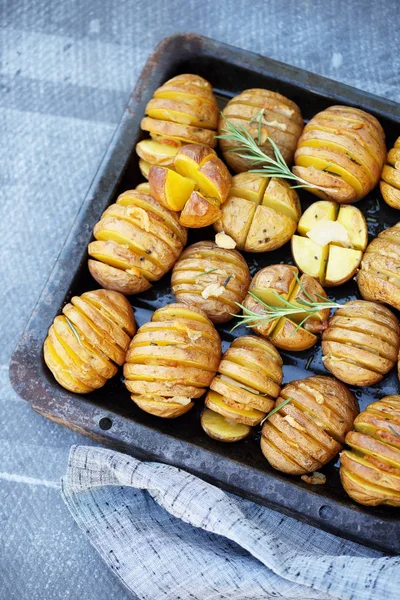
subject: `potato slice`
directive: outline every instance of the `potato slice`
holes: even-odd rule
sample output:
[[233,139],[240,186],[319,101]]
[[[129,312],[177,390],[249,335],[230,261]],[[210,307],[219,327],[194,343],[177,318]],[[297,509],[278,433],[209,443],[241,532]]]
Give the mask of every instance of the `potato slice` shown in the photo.
[[150,167],[151,169],[151,163],[141,158],[139,160],[139,168],[141,173],[145,179],[148,179],[149,175]]
[[168,144],[158,142],[151,139],[147,139],[140,142],[136,145],[136,152],[141,159],[150,164],[167,167],[172,167],[175,155],[178,151],[178,147]]
[[142,410],[155,416],[166,418],[176,418],[186,413],[194,406],[194,402],[189,402],[186,404],[170,401],[166,401],[161,398],[158,401],[157,396],[153,398],[150,396],[132,394],[131,398]]
[[170,121],[190,126],[208,129],[215,129],[218,121],[218,106],[207,102],[203,102],[200,98],[196,103],[188,102],[178,99],[169,99],[157,97],[149,101],[146,107],[146,112],[149,117],[164,121]]
[[293,235],[292,240],[292,249],[293,257],[299,269],[303,272],[319,280],[319,281],[324,286],[326,263],[328,258],[329,246],[321,246],[315,242],[308,238],[302,237],[297,235]]
[[205,405],[210,409],[225,417],[233,420],[244,425],[254,426],[260,423],[266,414],[255,409],[250,409],[234,407],[229,405],[224,402],[224,398],[219,394],[210,390],[207,394],[205,401]]
[[171,210],[178,211],[182,210],[193,191],[196,183],[192,180],[182,176],[170,169],[164,167],[152,166],[149,171],[149,180],[151,193],[162,205]]
[[362,255],[361,251],[348,248],[343,248],[339,246],[330,245],[326,272],[325,277],[325,286],[328,287],[340,285],[353,277],[361,263]]
[[248,425],[244,425],[223,416],[209,409],[205,409],[202,413],[200,421],[203,429],[208,436],[220,442],[235,442],[240,441],[247,437],[251,431],[251,429]]
[[148,131],[153,135],[167,137],[181,141],[187,144],[188,143],[200,144],[212,147],[216,147],[217,141],[214,136],[214,131],[193,126],[175,123],[168,121],[144,117],[141,122],[141,130]]

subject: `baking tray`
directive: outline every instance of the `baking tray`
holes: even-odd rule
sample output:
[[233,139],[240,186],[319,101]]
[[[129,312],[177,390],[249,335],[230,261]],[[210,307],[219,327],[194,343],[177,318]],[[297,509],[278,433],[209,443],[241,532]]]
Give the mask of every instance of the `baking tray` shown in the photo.
[[[176,74],[187,72],[203,75],[213,84],[222,107],[228,98],[247,88],[262,87],[287,95],[299,105],[306,120],[322,109],[336,103],[357,106],[377,116],[385,130],[389,148],[400,133],[400,108],[398,104],[288,65],[193,34],[178,34],[163,40],[148,60],[129,99],[129,103],[45,287],[12,357],[10,375],[15,390],[40,414],[99,442],[141,458],[158,460],[183,468],[223,488],[338,535],[390,553],[400,553],[400,522],[395,510],[386,507],[366,508],[356,504],[347,496],[340,485],[337,461],[326,466],[327,483],[323,486],[309,486],[297,478],[283,475],[270,468],[259,448],[259,429],[252,438],[235,444],[220,444],[204,434],[198,421],[203,402],[198,400],[194,409],[178,420],[164,420],[144,413],[132,402],[120,376],[116,376],[101,389],[86,396],[74,395],[58,385],[43,362],[42,347],[50,324],[71,296],[98,287],[88,272],[86,249],[94,226],[103,211],[121,192],[134,187],[142,181],[134,149],[137,142],[144,136],[139,127],[146,104],[157,87]],[[321,349],[319,345],[308,351],[289,355],[283,352],[285,382],[315,374],[327,374],[321,360]],[[173,300],[169,273],[149,291],[131,299],[139,326],[149,320],[153,310]],[[379,190],[375,190],[358,204],[367,218],[370,237],[397,221],[396,213],[381,200]],[[362,409],[370,402],[387,394],[398,393],[398,381],[394,371],[374,388],[353,388]],[[278,262],[293,263],[288,245],[275,252],[257,255],[245,254],[252,274],[261,267]],[[344,302],[357,296],[357,285],[352,282],[331,291],[330,296]],[[214,236],[212,228],[190,232],[189,243]],[[219,328],[225,350],[232,338],[229,325]],[[303,209],[316,198],[301,190]],[[249,332],[243,326],[235,331],[236,336]]]

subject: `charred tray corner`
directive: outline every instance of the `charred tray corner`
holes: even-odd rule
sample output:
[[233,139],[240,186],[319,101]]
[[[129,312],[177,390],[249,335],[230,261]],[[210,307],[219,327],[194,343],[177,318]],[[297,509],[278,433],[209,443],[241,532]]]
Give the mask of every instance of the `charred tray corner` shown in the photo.
[[[103,211],[119,194],[143,181],[134,149],[137,142],[145,136],[139,126],[147,103],[155,89],[174,75],[187,72],[203,76],[211,82],[222,107],[229,98],[246,88],[263,87],[285,94],[300,106],[305,119],[335,103],[352,105],[376,115],[385,130],[388,148],[400,134],[400,107],[395,103],[287,65],[193,34],[180,34],[164,39],[148,60],[132,93],[127,107],[55,266],[13,355],[10,368],[11,380],[16,391],[40,414],[99,442],[142,458],[158,460],[183,468],[223,488],[338,535],[390,553],[400,553],[400,523],[396,510],[387,507],[367,508],[353,502],[340,486],[337,464],[328,464],[323,470],[327,477],[327,485],[316,487],[273,470],[261,454],[256,433],[252,438],[230,445],[219,444],[202,431],[199,420],[202,402],[197,401],[196,408],[173,422],[146,414],[131,401],[120,376],[115,377],[102,388],[85,397],[69,393],[57,384],[44,364],[42,348],[49,326],[64,304],[74,295],[99,287],[89,275],[86,250],[95,224]],[[284,363],[284,383],[314,374],[328,374],[321,360],[321,350],[319,345],[295,356],[282,352]],[[168,274],[147,292],[129,297],[139,326],[148,320],[155,309],[173,300]],[[375,189],[358,204],[367,219],[370,238],[398,221],[397,213],[380,199],[379,189]],[[392,372],[382,383],[370,388],[351,388],[359,401],[361,410],[374,399],[399,392],[398,377]],[[244,254],[252,273],[269,264],[293,261],[288,244],[279,250],[258,255]],[[350,282],[330,292],[329,297],[351,299],[359,296],[355,282]],[[218,327],[225,351],[233,337],[228,326]],[[307,206],[311,197],[303,190],[301,196],[303,206]],[[189,236],[189,244],[198,241],[199,235],[194,229]],[[201,237],[212,239],[213,233],[211,228],[202,231]],[[243,335],[247,331],[242,325],[234,334]]]

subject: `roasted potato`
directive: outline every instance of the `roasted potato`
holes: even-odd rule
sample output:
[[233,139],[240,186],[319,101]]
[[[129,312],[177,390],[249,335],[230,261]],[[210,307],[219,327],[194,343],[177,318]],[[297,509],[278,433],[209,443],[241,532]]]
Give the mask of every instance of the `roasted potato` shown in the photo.
[[151,193],[162,205],[171,210],[181,212],[179,219],[182,226],[196,228],[203,227],[211,224],[220,217],[220,206],[227,198],[230,188],[231,178],[227,168],[210,147],[193,144],[182,146],[174,158],[173,166],[174,170],[166,167],[156,166],[151,166],[149,172],[149,181]]
[[295,165],[292,172],[311,184],[319,187],[311,187],[309,191],[325,200],[333,200],[339,203],[354,203],[368,194],[378,183],[386,156],[385,137],[383,129],[377,119],[363,110],[346,106],[331,106],[316,115],[307,123],[299,140],[295,155]]
[[217,370],[221,355],[221,341],[215,328],[204,312],[195,307],[179,303],[168,305],[155,311],[150,322],[142,325],[132,340],[127,353],[124,368],[125,384],[131,395],[132,400],[142,409],[151,414],[165,418],[174,418],[186,413],[193,405],[192,399],[200,397],[211,382]]
[[239,441],[247,437],[251,431],[251,427],[237,422],[218,413],[206,408],[203,411],[200,419],[202,428],[209,437],[221,442],[234,442]]
[[341,308],[339,308],[329,322],[328,328],[323,332],[322,343],[323,361],[326,368],[342,381],[351,385],[364,386],[377,384],[392,369],[397,360],[400,344],[400,330],[398,320],[388,308],[376,303],[358,300],[345,303]]
[[349,432],[346,436],[346,443],[349,448],[342,451],[340,458],[340,476],[343,487],[352,499],[361,504],[369,506],[386,505],[400,507],[400,395],[386,396],[378,401],[370,404],[354,421],[354,430]]
[[386,164],[383,168],[380,185],[381,193],[386,203],[393,208],[400,210],[400,137],[398,137],[393,147],[387,155]]
[[364,254],[360,270],[357,276],[357,281],[359,289],[363,298],[369,300],[383,302],[390,305],[400,311],[400,222],[394,226],[383,231],[369,244]]
[[275,250],[288,242],[296,230],[297,224],[301,214],[301,209],[298,196],[294,189],[283,179],[267,178],[255,173],[242,173],[233,177],[229,197],[221,208],[221,217],[214,223],[214,227],[217,232],[224,232],[235,240],[238,249],[250,252],[263,252]]
[[70,303],[64,306],[62,315],[55,318],[44,344],[44,360],[59,384],[71,392],[80,393],[88,393],[103,386],[118,370],[117,366],[123,364],[130,341],[136,330],[135,320],[132,308],[126,298],[118,292],[99,289],[72,298]]
[[292,382],[284,386],[276,402],[276,407],[290,398],[289,402],[268,418],[262,427],[261,449],[265,457],[274,469],[293,475],[300,475],[316,471],[336,456],[342,448],[346,433],[352,429],[354,420],[359,412],[357,400],[344,384],[331,377],[321,376],[314,376],[301,380]]
[[107,208],[93,230],[96,241],[89,243],[88,250],[90,258],[88,262],[90,272],[96,281],[105,288],[114,290],[126,294],[134,294],[142,292],[150,288],[152,282],[159,279],[170,270],[180,255],[187,240],[187,230],[179,224],[177,215],[163,206],[149,194],[142,191],[129,190],[119,196],[116,203]]
[[[272,321],[263,321],[262,317],[265,312],[265,308],[262,303],[270,307],[277,307],[284,306],[284,301],[288,301],[302,309],[301,302],[311,298],[316,301],[320,301],[322,297],[327,298],[326,293],[316,279],[304,273],[297,282],[298,269],[290,265],[277,264],[263,268],[253,277],[248,293],[244,301],[245,308],[255,314],[253,324],[251,324],[252,329],[260,335],[269,339],[273,345],[284,350],[301,351],[312,347],[318,341],[318,336],[327,326],[330,312],[328,308],[321,310],[309,318],[299,327],[301,323],[307,316],[307,312],[303,311],[292,315],[292,319],[285,317],[278,318]],[[258,313],[260,317],[260,322],[256,321]],[[255,297],[259,298],[260,302]]]
[[249,269],[246,262],[239,252],[221,248],[211,241],[203,241],[192,245],[185,250],[175,265],[172,274],[171,284],[172,290],[178,302],[183,302],[192,306],[196,306],[204,311],[213,323],[223,323],[228,321],[241,310],[237,303],[242,303],[249,287],[251,279]]
[[361,262],[362,256],[368,242],[368,231],[365,218],[358,208],[351,206],[339,206],[336,202],[326,201],[314,202],[304,213],[298,224],[298,235],[292,236],[292,253],[296,264],[302,272],[318,279],[323,286],[330,287],[339,285],[349,280],[356,272]]
[[150,133],[151,138],[140,141],[135,148],[141,160],[140,165],[143,174],[147,179],[149,169],[151,165],[173,168],[173,160],[180,147],[184,144],[194,143],[215,147],[216,141],[214,137],[218,122],[219,108],[211,86],[204,78],[190,74],[184,74],[172,78],[155,91],[153,97],[146,106],[146,116],[142,119],[141,129]]
[[259,424],[266,414],[273,407],[275,398],[279,395],[282,378],[282,360],[278,352],[272,344],[266,340],[251,336],[244,336],[235,339],[223,356],[216,375],[210,385],[210,390],[207,394],[205,404],[212,411],[229,420],[226,425],[215,417],[212,422],[209,414],[206,418],[206,428],[202,422],[203,429],[213,437],[222,441],[236,441],[245,437],[246,430],[241,427],[235,428],[232,422],[250,427]]
[[[218,125],[218,131],[220,135],[225,133],[226,127],[225,119],[247,130],[265,154],[274,159],[273,149],[268,140],[269,137],[274,141],[280,150],[287,164],[292,164],[296,146],[304,125],[299,107],[293,102],[281,94],[263,89],[248,89],[231,99],[223,110]],[[219,142],[225,161],[237,173],[247,171],[254,166],[251,160],[242,157],[231,151],[239,145],[221,138]]]

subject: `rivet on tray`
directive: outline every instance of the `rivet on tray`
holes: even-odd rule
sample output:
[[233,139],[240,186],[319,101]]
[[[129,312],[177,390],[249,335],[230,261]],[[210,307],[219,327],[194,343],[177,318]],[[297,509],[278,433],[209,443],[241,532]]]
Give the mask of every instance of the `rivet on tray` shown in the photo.
[[331,518],[333,514],[333,510],[330,506],[326,505],[322,505],[319,509],[319,516],[324,519],[327,519]]
[[99,426],[102,430],[107,430],[111,429],[113,423],[111,419],[107,417],[104,417],[100,419],[98,424]]

